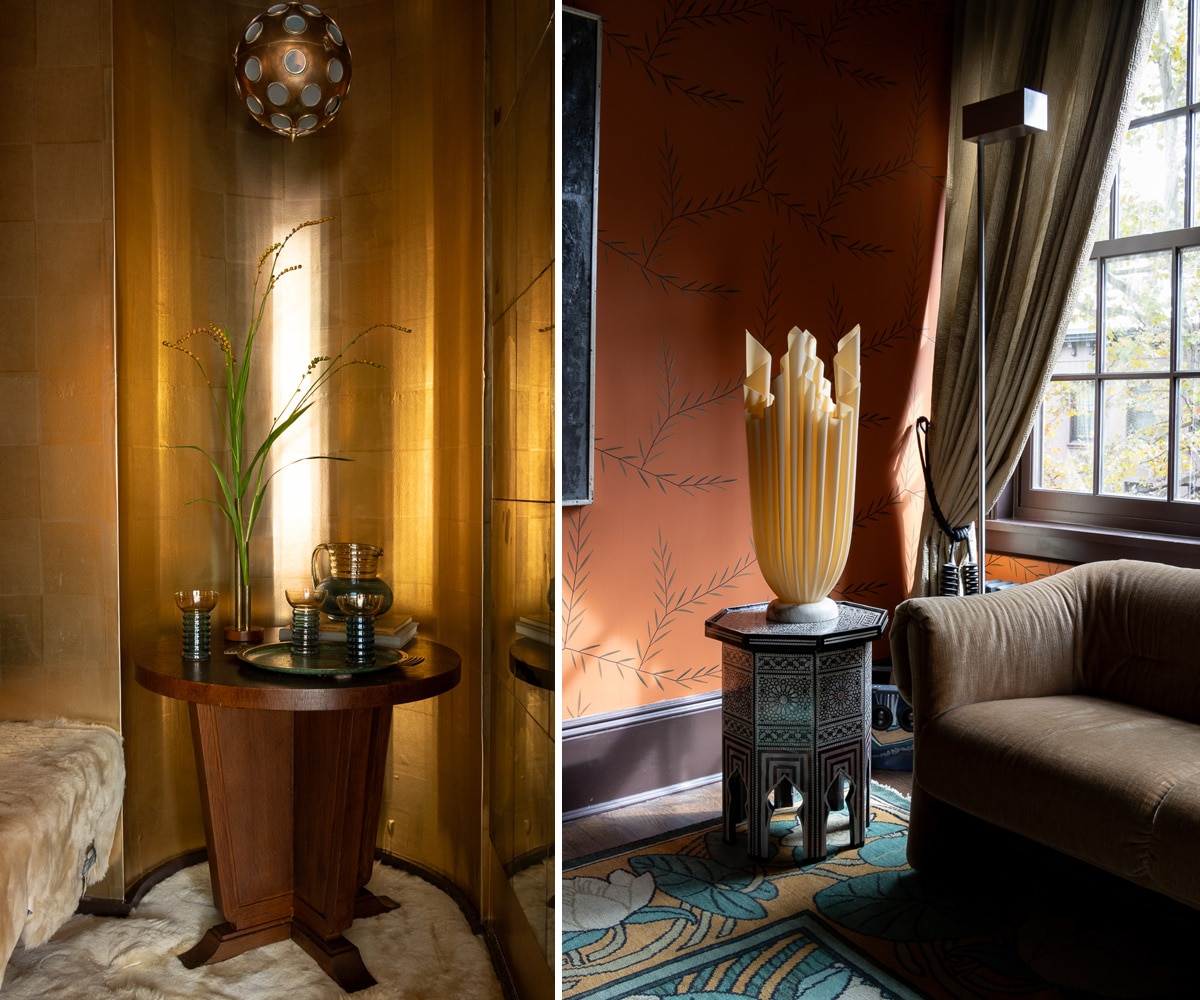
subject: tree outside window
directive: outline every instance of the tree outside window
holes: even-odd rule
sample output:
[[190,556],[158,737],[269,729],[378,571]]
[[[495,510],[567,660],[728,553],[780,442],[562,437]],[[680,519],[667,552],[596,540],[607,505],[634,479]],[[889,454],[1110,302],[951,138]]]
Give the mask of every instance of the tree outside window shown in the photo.
[[1019,503],[1026,515],[1102,525],[1112,511],[1157,525],[1159,529],[1200,535],[1200,439],[1195,423],[1200,391],[1200,82],[1197,78],[1200,38],[1189,37],[1189,24],[1198,24],[1200,0],[1164,0],[1154,37],[1137,79],[1131,123],[1123,144],[1116,180],[1098,205],[1095,249],[1068,317],[1066,336],[1031,440]]

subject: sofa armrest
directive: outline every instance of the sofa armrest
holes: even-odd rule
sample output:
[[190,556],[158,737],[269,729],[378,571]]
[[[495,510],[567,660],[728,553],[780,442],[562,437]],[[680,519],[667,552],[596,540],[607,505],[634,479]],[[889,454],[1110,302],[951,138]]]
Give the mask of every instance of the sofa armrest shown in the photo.
[[1081,625],[1077,594],[1069,572],[1054,577],[991,594],[962,597],[910,598],[897,607],[890,634],[893,670],[899,691],[913,708],[918,726],[957,706],[984,701],[1070,693],[1080,687]]

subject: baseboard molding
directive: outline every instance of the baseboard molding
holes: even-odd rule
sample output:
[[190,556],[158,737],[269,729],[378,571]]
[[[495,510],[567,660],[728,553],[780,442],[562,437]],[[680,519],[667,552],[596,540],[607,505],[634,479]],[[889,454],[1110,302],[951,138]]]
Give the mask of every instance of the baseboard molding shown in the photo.
[[564,821],[711,781],[721,772],[721,691],[716,691],[647,706],[562,721],[562,811]]
[[615,800],[600,802],[563,814],[562,821],[566,822],[599,813],[617,809],[660,797],[687,791],[722,780],[722,775],[719,771],[712,774],[666,786],[649,789]]

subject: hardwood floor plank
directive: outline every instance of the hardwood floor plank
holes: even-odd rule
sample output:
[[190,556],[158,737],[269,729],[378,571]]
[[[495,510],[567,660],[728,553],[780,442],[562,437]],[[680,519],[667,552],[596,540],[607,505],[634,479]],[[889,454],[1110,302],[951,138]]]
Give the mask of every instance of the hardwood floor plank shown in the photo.
[[[709,783],[562,823],[561,847],[564,869],[569,868],[578,859],[657,836],[664,836],[674,831],[705,822],[719,823],[721,817],[720,781]],[[911,772],[878,770],[872,776],[875,781],[910,797],[912,788]]]

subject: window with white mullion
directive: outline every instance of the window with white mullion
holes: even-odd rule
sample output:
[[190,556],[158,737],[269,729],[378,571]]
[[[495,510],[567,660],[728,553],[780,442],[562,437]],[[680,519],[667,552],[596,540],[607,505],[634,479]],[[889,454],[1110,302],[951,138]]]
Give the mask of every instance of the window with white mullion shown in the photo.
[[1020,474],[1014,498],[1015,517],[1128,531],[1167,532],[1200,538],[1200,438],[1194,426],[1193,399],[1200,407],[1200,171],[1200,76],[1194,71],[1200,52],[1196,39],[1199,0],[1163,0],[1155,34],[1135,81],[1131,115],[1112,188],[1098,201],[1091,274],[1080,282],[1067,319],[1063,343]]
[[[1172,266],[1172,296],[1169,367],[1172,373],[1168,387],[1167,468],[1167,499],[1178,499],[1178,405],[1178,373],[1180,369],[1181,355],[1180,347],[1182,327],[1182,252],[1178,249],[1173,253]],[[1185,192],[1190,191],[1192,186],[1189,182],[1185,187]],[[1188,148],[1192,148],[1190,141]]]
[[1178,502],[1200,503],[1200,436],[1197,432],[1197,408],[1200,404],[1200,379],[1193,377],[1182,377],[1177,380],[1176,423],[1176,445],[1173,464],[1176,469],[1176,484],[1173,495]]

